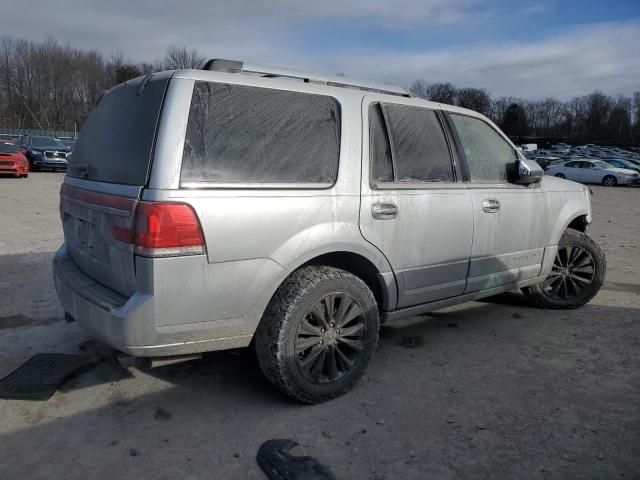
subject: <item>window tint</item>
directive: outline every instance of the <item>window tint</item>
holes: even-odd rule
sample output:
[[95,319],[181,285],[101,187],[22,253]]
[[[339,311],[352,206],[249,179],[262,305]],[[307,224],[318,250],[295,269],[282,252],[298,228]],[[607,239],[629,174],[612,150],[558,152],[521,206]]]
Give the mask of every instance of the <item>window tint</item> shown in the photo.
[[337,177],[340,137],[340,113],[338,103],[331,97],[279,90],[197,81],[193,94],[184,148],[181,180],[191,182],[208,182],[225,184],[242,183],[318,183],[331,185]]
[[[454,181],[450,154],[444,133],[435,112],[424,108],[389,104],[382,104],[372,106],[372,112],[378,112],[371,116],[371,128],[374,133],[372,140],[373,154],[372,180],[377,181],[424,182]],[[388,128],[389,138],[384,135],[383,118]],[[389,142],[392,146],[390,155]]]
[[394,178],[393,173],[391,151],[388,137],[380,104],[372,104],[370,108],[370,146],[371,168],[371,179],[375,182],[392,182]]
[[168,80],[151,76],[132,80],[109,91],[98,103],[83,126],[74,149],[67,172],[68,176],[77,176],[90,180],[136,185],[145,185],[155,138],[156,128]]
[[515,167],[516,153],[509,143],[501,136],[487,123],[476,118],[457,114],[450,114],[463,146],[472,181],[487,182],[508,182],[509,174]]

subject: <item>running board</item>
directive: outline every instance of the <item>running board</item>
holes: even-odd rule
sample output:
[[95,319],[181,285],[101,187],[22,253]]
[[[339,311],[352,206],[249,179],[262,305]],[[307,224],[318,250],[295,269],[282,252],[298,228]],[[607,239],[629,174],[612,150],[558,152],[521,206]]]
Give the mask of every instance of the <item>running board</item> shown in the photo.
[[523,280],[518,282],[480,291],[470,293],[435,301],[385,312],[382,315],[382,321],[384,322],[410,316],[420,315],[451,306],[500,294],[536,284],[545,279],[546,275],[531,279]]

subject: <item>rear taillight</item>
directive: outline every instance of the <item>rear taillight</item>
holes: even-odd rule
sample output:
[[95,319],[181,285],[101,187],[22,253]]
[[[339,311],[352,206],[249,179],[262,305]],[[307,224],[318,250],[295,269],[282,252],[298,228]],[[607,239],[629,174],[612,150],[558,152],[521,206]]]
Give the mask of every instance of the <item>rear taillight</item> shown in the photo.
[[145,256],[168,256],[204,254],[204,241],[201,227],[195,211],[190,205],[176,202],[139,202],[136,208],[133,241],[136,253]]

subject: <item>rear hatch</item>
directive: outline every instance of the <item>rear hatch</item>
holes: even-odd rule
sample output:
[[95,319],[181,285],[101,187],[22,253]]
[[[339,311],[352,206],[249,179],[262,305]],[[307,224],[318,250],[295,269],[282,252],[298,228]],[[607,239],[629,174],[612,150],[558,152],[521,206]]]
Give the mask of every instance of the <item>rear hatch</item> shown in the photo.
[[102,97],[82,128],[70,160],[66,178],[60,193],[60,211],[66,245],[75,264],[85,273],[100,283],[126,296],[132,295],[136,289],[134,258],[134,248],[131,242],[135,209],[143,187],[147,183],[161,108],[169,79],[167,75],[152,75],[133,80],[113,88]]

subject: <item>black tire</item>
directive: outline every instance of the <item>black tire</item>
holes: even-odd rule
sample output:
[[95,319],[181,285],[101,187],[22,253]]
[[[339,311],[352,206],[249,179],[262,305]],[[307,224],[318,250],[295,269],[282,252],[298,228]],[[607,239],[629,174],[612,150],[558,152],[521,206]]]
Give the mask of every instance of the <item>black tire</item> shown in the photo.
[[550,309],[572,309],[577,308],[589,302],[598,292],[603,284],[606,271],[606,261],[604,253],[598,245],[586,234],[572,229],[568,229],[563,235],[558,245],[558,250],[552,272],[546,279],[539,284],[523,289],[524,293],[529,296],[537,306]]
[[20,178],[28,178],[28,174],[22,174],[21,173]]
[[560,173],[559,173],[555,175],[555,177],[563,179],[566,179],[566,176],[564,174]]
[[[352,388],[363,375],[377,345],[379,328],[379,312],[373,293],[362,280],[349,272],[325,266],[311,266],[302,268],[292,274],[277,290],[265,312],[254,337],[255,348],[259,364],[266,377],[281,391],[292,398],[305,403],[318,403],[340,396]],[[327,318],[328,310],[333,313]],[[347,329],[350,335],[344,335]]]
[[603,178],[602,183],[605,186],[609,186],[613,187],[617,185],[617,180],[614,176],[608,175]]

